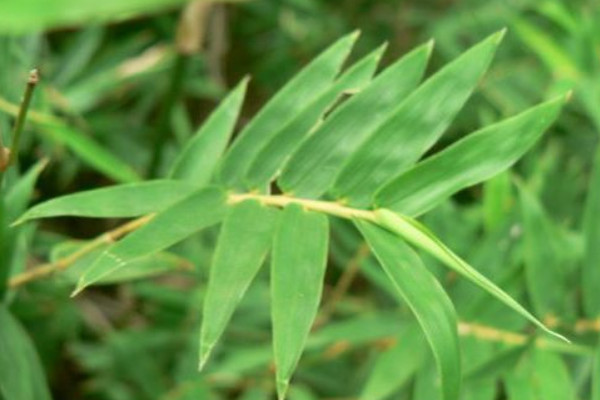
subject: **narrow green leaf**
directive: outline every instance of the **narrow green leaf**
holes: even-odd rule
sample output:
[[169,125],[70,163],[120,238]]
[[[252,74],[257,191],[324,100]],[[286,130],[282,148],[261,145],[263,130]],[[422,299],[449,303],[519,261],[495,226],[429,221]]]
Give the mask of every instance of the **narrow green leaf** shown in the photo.
[[188,196],[199,188],[187,183],[167,180],[150,181],[112,186],[104,188],[84,191],[56,198],[37,205],[33,207],[20,217],[16,223],[22,223],[28,220],[61,216],[72,216],[106,218],[114,218],[135,217],[159,211],[172,204]]
[[274,237],[271,268],[272,313],[273,341],[278,396],[282,400],[288,388],[290,379],[300,358],[316,315],[321,297],[327,257],[328,241],[328,218],[322,214],[307,212],[297,205],[289,205],[283,211]]
[[364,206],[369,204],[376,189],[391,178],[412,165],[436,142],[468,99],[488,67],[499,43],[504,35],[504,30],[489,37],[463,54],[443,68],[419,87],[394,110],[391,115],[361,147],[350,158],[337,178],[333,190],[335,197],[347,199],[348,203],[357,206]]
[[396,342],[393,347],[381,353],[377,358],[370,374],[360,396],[360,399],[367,400],[381,400],[387,398],[406,384],[409,380],[421,367],[427,355],[427,350],[418,327],[416,323],[406,325],[398,336]]
[[367,241],[383,268],[394,285],[401,299],[407,303],[415,315],[425,334],[434,354],[442,383],[442,391],[444,400],[453,400],[458,399],[461,379],[461,367],[457,328],[457,318],[451,302],[441,285],[426,268],[418,256],[402,239],[383,229],[370,223],[358,221],[357,226]]
[[525,186],[519,184],[520,203],[523,222],[523,229],[524,255],[526,284],[528,292],[534,311],[545,318],[554,317],[566,318],[574,310],[569,302],[568,279],[568,269],[564,268],[564,260],[561,256],[562,251],[557,238],[557,228],[547,214],[538,200]]
[[317,197],[324,193],[331,184],[347,159],[361,144],[365,139],[372,135],[378,125],[382,123],[405,97],[417,86],[422,77],[433,46],[433,41],[419,47],[407,54],[376,77],[371,84],[358,94],[350,99],[333,112],[314,133],[294,153],[286,165],[277,183],[286,192],[305,197]]
[[346,91],[359,91],[368,84],[377,67],[377,65],[386,46],[383,45],[356,63],[350,68],[329,88],[307,106],[281,130],[271,140],[260,152],[248,170],[246,180],[250,188],[255,189],[263,188],[278,174],[284,163],[305,137],[309,134],[329,107]]
[[110,247],[98,258],[90,268],[80,279],[73,295],[78,293],[88,286],[123,267],[133,260],[156,253],[169,247],[206,227],[217,223],[223,218],[226,208],[226,196],[222,190],[212,187],[207,187],[199,190],[180,201],[170,206],[159,213],[146,224]]
[[508,220],[513,202],[512,186],[509,172],[505,171],[490,179],[483,184],[483,217],[485,226],[487,233],[497,232],[499,228],[506,224]]
[[203,306],[203,317],[200,335],[200,369],[205,364],[215,344],[217,343],[232,315],[258,271],[271,245],[273,232],[276,225],[277,213],[275,209],[266,207],[255,201],[246,201],[233,206],[223,223],[217,245]]
[[109,151],[83,133],[65,125],[58,123],[39,123],[38,125],[41,131],[47,135],[50,139],[66,146],[87,165],[120,183],[127,183],[136,182],[141,179],[134,169]]
[[600,212],[600,146],[597,151],[585,206],[584,221],[584,234],[585,246],[581,279],[582,298],[584,311],[587,317],[592,318],[600,317]]
[[377,209],[375,213],[378,224],[402,237],[410,243],[424,250],[436,258],[447,266],[471,281],[527,319],[544,331],[564,341],[569,342],[566,338],[550,330],[534,316],[516,301],[501,289],[454,253],[447,247],[431,232],[417,221],[385,209]]
[[27,333],[21,325],[9,312],[6,308],[0,306],[0,397],[4,400],[50,400],[51,396],[47,385],[43,369],[36,351]]
[[558,115],[565,100],[564,95],[532,108],[516,116],[484,128],[462,139],[448,148],[421,162],[384,185],[375,195],[375,203],[380,207],[388,208],[412,216],[422,214],[460,190],[485,180],[510,167],[534,144]]
[[[104,276],[93,284],[98,285],[104,285],[120,283],[157,276],[159,275],[191,268],[191,263],[183,258],[172,253],[164,252],[159,253],[133,260],[124,267]],[[93,265],[94,260],[98,257],[110,246],[107,244],[96,249],[80,257],[58,276],[70,283],[77,283],[78,279]],[[50,260],[54,262],[71,255],[75,253],[88,244],[86,241],[76,241],[70,240],[59,244],[53,247],[50,256]]]
[[169,174],[169,178],[187,180],[199,186],[207,184],[212,177],[217,164],[229,141],[241,109],[247,88],[248,78],[244,78],[210,115],[197,132],[187,143],[185,147],[175,161]]
[[231,186],[240,186],[248,168],[264,145],[284,126],[297,114],[299,108],[311,102],[330,86],[333,80],[340,70],[343,63],[349,54],[358,36],[357,31],[340,39],[317,57],[294,77],[268,102],[242,131],[226,154],[220,165],[219,174],[221,181]]
[[76,0],[46,0],[41,4],[36,0],[27,0],[17,2],[7,1],[0,4],[0,31],[8,33],[38,32],[48,28],[67,25],[71,26],[89,22],[109,21],[113,19],[122,19],[125,15],[130,17],[182,4],[186,0],[129,0],[125,2],[121,0],[109,0],[101,2],[96,2]]

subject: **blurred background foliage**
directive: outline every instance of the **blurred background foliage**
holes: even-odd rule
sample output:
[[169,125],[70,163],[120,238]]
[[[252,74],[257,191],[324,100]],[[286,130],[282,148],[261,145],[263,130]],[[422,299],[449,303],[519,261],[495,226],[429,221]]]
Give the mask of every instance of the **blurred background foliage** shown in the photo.
[[[6,144],[28,71],[37,65],[43,78],[33,104],[21,154],[21,171],[27,171],[41,159],[51,160],[36,185],[35,201],[115,182],[131,182],[158,175],[226,92],[247,73],[252,79],[242,117],[246,120],[288,79],[325,46],[352,29],[362,30],[355,59],[387,40],[389,44],[383,64],[433,37],[436,41],[430,72],[488,34],[506,26],[509,31],[489,72],[442,142],[442,147],[475,128],[510,115],[550,95],[574,89],[571,102],[551,131],[512,171],[461,193],[423,218],[451,247],[550,324],[574,339],[571,347],[531,336],[524,320],[469,284],[443,272],[432,258],[427,263],[448,287],[460,317],[465,377],[462,399],[600,399],[600,381],[592,385],[594,373],[600,375],[600,361],[593,359],[600,329],[597,310],[581,303],[586,277],[582,271],[600,267],[597,255],[600,241],[600,166],[592,179],[600,129],[600,3],[590,0],[403,0],[289,0],[205,1],[161,0],[143,1],[5,0],[0,3],[0,132]],[[269,399],[273,397],[267,272],[254,284],[236,314],[213,361],[201,375],[197,371],[197,335],[203,291],[214,242],[214,232],[205,233],[176,247],[171,263],[188,265],[182,271],[115,285],[109,282],[74,299],[68,297],[74,276],[66,273],[24,286],[7,298],[13,316],[0,312],[0,324],[21,335],[20,348],[7,349],[0,334],[0,356],[14,365],[23,357],[40,358],[43,370],[29,370],[22,381],[37,380],[42,389],[22,389],[26,399],[100,399],[105,400]],[[337,220],[333,227],[328,274],[321,313],[293,383],[289,399],[439,399],[433,361],[407,308],[399,309],[374,260],[351,225]],[[121,222],[64,218],[21,229],[26,252],[11,262],[13,273],[63,255],[67,239],[89,240]]]

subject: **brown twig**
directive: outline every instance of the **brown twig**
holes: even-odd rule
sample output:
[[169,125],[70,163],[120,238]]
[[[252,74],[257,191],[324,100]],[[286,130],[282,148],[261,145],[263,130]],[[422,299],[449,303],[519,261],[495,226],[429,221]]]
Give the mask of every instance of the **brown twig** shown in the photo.
[[34,269],[24,272],[13,277],[9,281],[9,287],[14,288],[30,282],[47,276],[66,269],[79,259],[104,244],[109,244],[114,242],[121,237],[147,223],[154,215],[148,215],[129,222],[113,230],[107,232],[98,237],[68,256],[54,262],[44,264]]

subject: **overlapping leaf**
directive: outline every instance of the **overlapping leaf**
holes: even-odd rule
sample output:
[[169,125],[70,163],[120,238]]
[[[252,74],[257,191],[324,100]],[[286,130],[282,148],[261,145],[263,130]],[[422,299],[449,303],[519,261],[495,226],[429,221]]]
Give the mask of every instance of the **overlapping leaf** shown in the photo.
[[584,218],[584,235],[585,245],[581,284],[582,286],[582,297],[584,309],[587,316],[591,318],[596,318],[600,316],[600,211],[600,147],[595,157],[593,173],[592,173],[586,202]]
[[530,148],[557,117],[564,102],[565,97],[561,96],[530,109],[514,117],[482,129],[470,135],[444,150],[420,163],[383,186],[376,194],[375,202],[378,206],[387,208],[412,216],[422,214],[461,189],[483,181],[508,168],[513,164]]
[[91,284],[127,265],[130,261],[156,253],[171,246],[204,228],[219,222],[223,218],[226,209],[225,196],[222,190],[212,187],[208,187],[197,191],[159,213],[147,223],[120,241],[109,247],[80,278],[75,293],[79,292]]
[[332,183],[347,158],[356,151],[364,140],[371,136],[379,124],[383,122],[404,98],[417,86],[423,74],[434,43],[430,42],[411,51],[376,77],[370,85],[357,95],[350,99],[330,115],[318,129],[298,149],[286,164],[278,181],[279,186],[286,192],[305,197],[317,197],[323,194]]
[[330,88],[324,92],[309,104],[271,139],[260,152],[248,170],[246,181],[251,188],[258,189],[266,186],[279,171],[283,164],[298,145],[318,122],[328,107],[346,91],[359,91],[368,84],[386,47],[382,46],[356,63],[332,84]]
[[221,181],[230,186],[240,186],[248,167],[265,144],[284,126],[297,114],[298,107],[308,104],[316,98],[324,91],[328,89],[350,51],[359,34],[353,33],[340,39],[316,58],[293,78],[266,104],[246,127],[240,133],[238,138],[225,155],[220,165],[219,176]]
[[333,190],[335,196],[346,199],[350,204],[362,206],[369,204],[374,191],[389,179],[413,164],[437,141],[467,100],[489,65],[497,47],[505,32],[501,31],[491,36],[464,53],[425,82],[394,110],[391,115],[361,147],[352,156],[347,162],[336,181]]
[[443,399],[449,400],[458,399],[461,376],[461,367],[457,328],[457,318],[451,302],[446,293],[439,283],[426,268],[416,253],[397,236],[381,228],[367,222],[358,222],[357,225],[396,289],[400,298],[407,303],[415,315],[425,334],[433,351],[438,367],[442,384]]

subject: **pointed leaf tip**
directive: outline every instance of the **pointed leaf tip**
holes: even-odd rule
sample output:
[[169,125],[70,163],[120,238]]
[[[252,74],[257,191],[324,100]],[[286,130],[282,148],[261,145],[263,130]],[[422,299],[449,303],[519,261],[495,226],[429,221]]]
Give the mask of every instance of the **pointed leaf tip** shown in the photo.
[[492,35],[496,44],[500,44],[502,41],[507,31],[507,28],[505,27],[500,30]]

